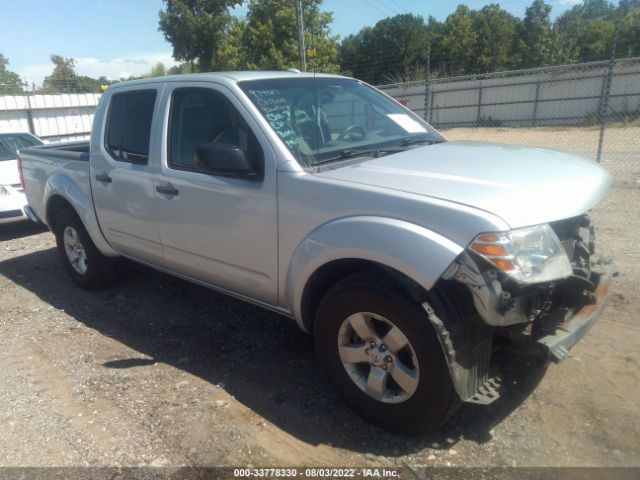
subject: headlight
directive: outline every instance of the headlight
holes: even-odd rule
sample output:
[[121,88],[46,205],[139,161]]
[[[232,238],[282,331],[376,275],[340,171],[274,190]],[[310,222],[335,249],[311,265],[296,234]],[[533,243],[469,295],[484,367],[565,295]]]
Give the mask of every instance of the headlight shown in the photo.
[[544,224],[497,233],[486,233],[478,235],[470,245],[470,249],[477,253],[494,265],[521,283],[539,283],[567,277],[572,274],[572,268],[568,258],[556,234],[549,225]]

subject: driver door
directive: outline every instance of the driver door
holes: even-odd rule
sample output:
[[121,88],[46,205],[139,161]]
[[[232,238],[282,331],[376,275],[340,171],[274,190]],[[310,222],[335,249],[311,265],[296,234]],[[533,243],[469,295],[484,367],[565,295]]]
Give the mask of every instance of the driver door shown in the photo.
[[[195,83],[191,84],[178,84],[166,90],[168,110],[165,114],[166,124],[163,154],[155,179],[159,217],[159,233],[167,267],[173,271],[209,285],[271,304],[277,304],[277,200],[275,156],[266,139],[236,97],[224,87],[211,84]],[[242,149],[255,169],[263,173],[259,180],[216,175],[206,172],[196,157],[196,146],[207,143],[233,145]]]

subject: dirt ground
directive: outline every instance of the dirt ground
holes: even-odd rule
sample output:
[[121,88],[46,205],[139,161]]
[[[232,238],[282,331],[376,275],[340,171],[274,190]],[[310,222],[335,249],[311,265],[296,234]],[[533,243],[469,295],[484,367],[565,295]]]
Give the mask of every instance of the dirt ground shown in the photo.
[[338,466],[640,466],[640,224],[640,188],[625,182],[616,184],[594,214],[600,249],[614,259],[621,270],[607,312],[565,362],[546,367],[518,358],[504,365],[507,387],[498,401],[487,407],[466,404],[437,434],[417,436],[392,435],[363,422],[343,405],[320,374],[310,338],[287,319],[143,267],[114,287],[91,293],[76,288],[63,272],[51,234],[30,224],[0,226],[0,466]]

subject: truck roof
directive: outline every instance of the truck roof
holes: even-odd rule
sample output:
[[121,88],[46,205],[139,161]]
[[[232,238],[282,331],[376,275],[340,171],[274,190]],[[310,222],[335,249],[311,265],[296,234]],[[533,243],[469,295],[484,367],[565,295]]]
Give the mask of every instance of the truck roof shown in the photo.
[[109,89],[151,83],[178,81],[182,82],[189,81],[204,81],[208,80],[230,82],[234,83],[249,80],[259,80],[281,78],[311,78],[315,77],[332,78],[349,78],[342,76],[322,73],[318,73],[286,71],[224,71],[220,72],[211,72],[173,75],[125,81],[111,85]]

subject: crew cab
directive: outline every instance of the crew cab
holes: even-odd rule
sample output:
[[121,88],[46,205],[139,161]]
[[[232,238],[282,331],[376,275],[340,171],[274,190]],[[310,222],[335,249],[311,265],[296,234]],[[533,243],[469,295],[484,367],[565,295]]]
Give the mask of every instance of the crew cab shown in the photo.
[[97,288],[117,281],[121,256],[253,303],[295,320],[302,329],[312,334],[321,365],[332,385],[351,408],[373,423],[400,433],[436,429],[462,402],[491,403],[500,393],[489,372],[494,345],[503,342],[559,362],[598,319],[608,296],[612,268],[595,256],[594,231],[587,213],[605,196],[611,180],[604,168],[589,160],[549,149],[462,141],[449,141],[419,117],[377,89],[355,79],[331,75],[284,72],[224,72],[135,80],[110,86],[99,102],[89,143],[56,144],[23,149],[20,153],[25,192],[36,216],[53,230],[65,269],[81,288]]

